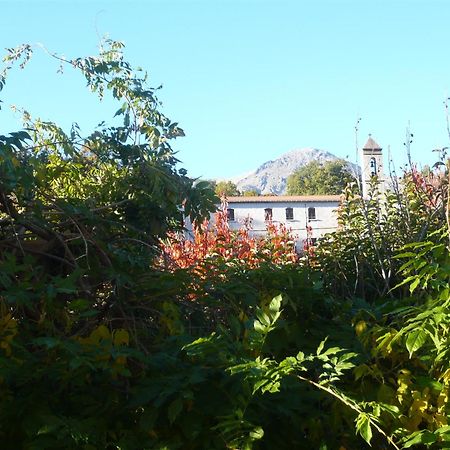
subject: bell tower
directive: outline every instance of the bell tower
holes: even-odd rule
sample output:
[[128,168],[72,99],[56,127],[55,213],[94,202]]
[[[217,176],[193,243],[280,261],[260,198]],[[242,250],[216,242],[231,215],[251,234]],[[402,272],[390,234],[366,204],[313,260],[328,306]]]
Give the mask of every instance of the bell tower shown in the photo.
[[383,160],[382,149],[370,135],[362,150],[362,193],[364,198],[368,197],[370,189],[371,183],[373,183],[373,177],[377,177],[378,192],[384,192],[384,184],[385,184],[383,168]]

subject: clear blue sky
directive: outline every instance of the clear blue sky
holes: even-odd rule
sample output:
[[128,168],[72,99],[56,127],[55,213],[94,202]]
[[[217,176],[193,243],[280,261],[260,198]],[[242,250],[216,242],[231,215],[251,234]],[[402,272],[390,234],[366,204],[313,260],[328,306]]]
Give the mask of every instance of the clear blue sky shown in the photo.
[[[250,171],[262,163],[292,149],[309,146],[327,150],[339,156],[355,159],[355,121],[361,117],[359,140],[362,145],[370,132],[386,151],[389,145],[397,167],[405,163],[405,131],[409,123],[414,136],[412,159],[422,164],[435,162],[437,156],[432,149],[449,145],[443,101],[450,94],[450,2],[446,0],[309,1],[255,0],[75,1],[0,1],[0,47],[12,47],[24,42],[44,44],[48,49],[71,58],[95,54],[100,37],[105,34],[126,44],[126,58],[149,71],[151,86],[164,85],[159,94],[165,114],[179,123],[187,135],[173,145],[191,176],[227,178]],[[63,76],[56,74],[57,64],[40,51],[24,72],[14,71],[0,98],[5,103],[0,115],[0,134],[12,131],[19,126],[6,106],[12,103],[26,108],[33,115],[69,126],[72,121],[78,121],[87,135],[94,124],[111,117],[115,109],[109,104],[97,106],[93,95],[88,93],[81,78],[69,70]]]

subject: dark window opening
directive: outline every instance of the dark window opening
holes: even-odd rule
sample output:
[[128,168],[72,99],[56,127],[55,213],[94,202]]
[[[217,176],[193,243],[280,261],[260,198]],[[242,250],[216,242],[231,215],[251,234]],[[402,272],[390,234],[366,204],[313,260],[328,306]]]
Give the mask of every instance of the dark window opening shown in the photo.
[[227,220],[230,221],[234,221],[235,219],[234,209],[227,209]]
[[375,158],[371,158],[370,163],[370,175],[372,176],[376,176],[377,174],[377,165],[376,160]]
[[315,220],[316,218],[316,211],[314,207],[309,207],[308,210],[308,220]]
[[293,208],[286,208],[285,212],[286,214],[286,220],[292,220],[294,219],[294,215]]
[[272,210],[271,208],[267,208],[264,210],[265,216],[265,221],[272,221]]

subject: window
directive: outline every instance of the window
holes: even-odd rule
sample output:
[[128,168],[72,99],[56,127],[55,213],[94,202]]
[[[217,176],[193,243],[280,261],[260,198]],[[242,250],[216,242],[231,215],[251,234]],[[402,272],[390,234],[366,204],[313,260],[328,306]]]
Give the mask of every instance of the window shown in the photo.
[[316,211],[314,207],[309,207],[308,210],[308,220],[316,220]]
[[287,207],[289,208],[286,208],[285,212],[286,216],[286,220],[293,220],[294,218],[293,208]]
[[264,212],[265,216],[265,221],[272,221],[272,208],[265,208]]
[[235,218],[234,209],[229,209],[231,208],[227,209],[227,220],[230,221],[235,221]]
[[372,157],[370,160],[370,176],[376,176],[377,174],[377,166],[376,159]]

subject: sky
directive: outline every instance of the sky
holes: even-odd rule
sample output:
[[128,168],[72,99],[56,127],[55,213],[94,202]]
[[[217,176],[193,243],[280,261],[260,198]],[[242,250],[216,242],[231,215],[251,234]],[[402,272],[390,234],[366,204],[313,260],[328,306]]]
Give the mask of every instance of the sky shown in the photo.
[[[40,46],[69,58],[95,55],[103,35],[125,42],[125,59],[149,72],[150,86],[164,85],[158,94],[164,114],[181,125],[186,135],[172,143],[183,166],[192,177],[229,179],[254,170],[261,164],[291,150],[304,147],[318,148],[355,162],[358,148],[366,142],[369,133],[384,148],[386,166],[389,152],[397,170],[406,164],[405,134],[408,127],[413,135],[410,155],[418,165],[433,164],[439,156],[433,149],[449,146],[444,100],[450,95],[450,4],[448,0],[329,1],[248,0],[82,1],[0,0],[0,51],[26,42],[35,45],[35,55],[25,70],[11,72],[1,96],[0,135],[20,129],[20,115],[7,107],[13,104],[44,120],[53,120],[67,129],[73,121],[79,123],[84,133],[89,134],[97,123],[111,118],[118,107],[107,101],[102,104],[86,88],[82,77],[72,70],[57,74],[58,65]],[[360,118],[357,134],[354,126]]]

